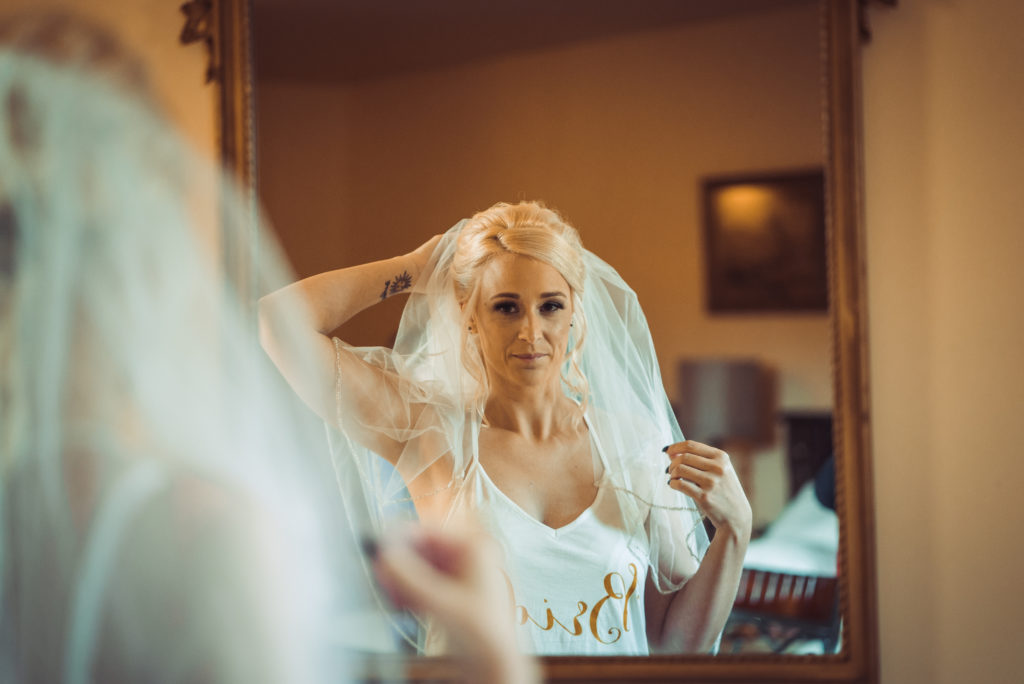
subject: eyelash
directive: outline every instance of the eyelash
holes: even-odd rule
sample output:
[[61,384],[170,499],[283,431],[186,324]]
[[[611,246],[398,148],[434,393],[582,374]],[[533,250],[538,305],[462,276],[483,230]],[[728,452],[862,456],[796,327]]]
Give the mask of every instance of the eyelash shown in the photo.
[[564,309],[564,305],[560,302],[554,301],[547,301],[541,307],[543,311],[546,307],[548,312],[552,312]]
[[[511,301],[497,302],[493,307],[495,311],[508,315],[518,313],[518,307],[516,303]],[[561,302],[556,301],[546,301],[541,306],[542,313],[554,313],[565,308]]]

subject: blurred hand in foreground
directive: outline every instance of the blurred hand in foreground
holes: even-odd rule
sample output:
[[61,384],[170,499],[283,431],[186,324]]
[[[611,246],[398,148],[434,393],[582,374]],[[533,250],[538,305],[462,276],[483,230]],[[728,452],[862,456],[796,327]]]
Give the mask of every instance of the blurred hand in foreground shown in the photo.
[[513,607],[509,599],[508,587],[501,569],[498,544],[477,525],[463,521],[444,528],[423,525],[406,528],[382,539],[374,563],[378,582],[396,605],[434,618],[447,630],[454,655],[466,658],[466,678],[470,681],[522,684],[539,681],[539,671],[536,661],[519,650],[514,627]]

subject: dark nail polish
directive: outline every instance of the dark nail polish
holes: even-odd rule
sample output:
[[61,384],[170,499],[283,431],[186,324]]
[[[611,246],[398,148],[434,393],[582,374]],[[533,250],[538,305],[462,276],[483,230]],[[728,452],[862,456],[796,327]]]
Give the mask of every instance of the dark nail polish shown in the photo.
[[670,486],[671,484],[671,480],[670,478],[667,482],[667,485]]
[[665,470],[665,472],[667,475],[670,471],[670,466],[667,466]]
[[662,452],[666,452],[667,454],[667,451],[670,445],[666,445],[668,446],[663,447]]

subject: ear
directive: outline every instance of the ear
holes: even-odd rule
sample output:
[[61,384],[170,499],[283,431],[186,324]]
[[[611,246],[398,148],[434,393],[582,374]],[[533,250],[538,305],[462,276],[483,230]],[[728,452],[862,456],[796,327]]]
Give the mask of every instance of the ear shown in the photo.
[[[468,330],[471,334],[475,334],[477,329],[477,323],[474,316],[470,316],[466,322]],[[460,313],[465,313],[466,301],[459,302]]]

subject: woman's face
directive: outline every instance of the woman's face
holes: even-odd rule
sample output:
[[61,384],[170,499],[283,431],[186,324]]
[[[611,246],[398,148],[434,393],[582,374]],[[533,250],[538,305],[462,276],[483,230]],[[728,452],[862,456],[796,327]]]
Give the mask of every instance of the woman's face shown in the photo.
[[567,349],[573,312],[571,288],[559,272],[548,264],[528,257],[506,254],[495,259],[485,266],[480,278],[479,294],[471,322],[479,343],[493,390],[504,384],[532,386],[552,383],[559,388],[560,371]]

